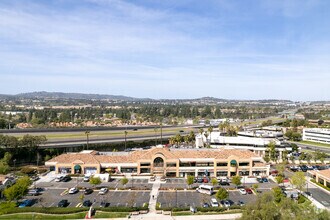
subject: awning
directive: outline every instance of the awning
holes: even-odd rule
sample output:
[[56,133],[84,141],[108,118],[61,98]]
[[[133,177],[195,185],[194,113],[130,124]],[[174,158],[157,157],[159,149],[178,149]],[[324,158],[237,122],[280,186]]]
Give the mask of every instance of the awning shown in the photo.
[[81,166],[78,164],[74,166],[74,170],[78,170],[81,169]]

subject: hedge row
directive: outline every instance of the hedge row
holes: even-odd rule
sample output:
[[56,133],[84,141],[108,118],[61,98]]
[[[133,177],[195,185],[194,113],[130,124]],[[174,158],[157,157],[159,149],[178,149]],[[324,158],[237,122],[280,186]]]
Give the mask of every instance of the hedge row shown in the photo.
[[0,210],[0,213],[3,214],[23,213],[34,212],[38,213],[51,214],[68,214],[81,212],[86,211],[89,209],[87,208],[82,208],[68,207],[64,208],[52,207],[30,207],[20,208],[14,207],[16,208],[9,208]]
[[[53,207],[29,207],[21,208],[13,207],[9,207],[7,208],[3,208],[0,210],[0,214],[5,214],[24,213],[33,212],[37,213],[50,214],[69,214],[81,212],[90,210],[88,209],[90,208],[80,207],[82,208],[70,207],[63,208]],[[96,208],[94,209],[106,212],[130,212],[144,210],[148,210],[148,207],[107,207],[105,208]]]
[[325,186],[322,184],[315,181],[317,180],[311,179],[312,182],[325,189],[329,191],[330,191],[330,188],[326,186]]
[[[221,207],[208,207],[210,208],[197,207],[197,211],[202,212],[223,212],[227,210],[229,208]],[[174,207],[167,207],[165,208],[159,208],[160,210],[167,211],[177,212],[188,211],[190,210],[190,207],[184,207],[180,208]],[[243,208],[240,206],[234,205],[229,207],[230,210],[235,209],[239,209]]]

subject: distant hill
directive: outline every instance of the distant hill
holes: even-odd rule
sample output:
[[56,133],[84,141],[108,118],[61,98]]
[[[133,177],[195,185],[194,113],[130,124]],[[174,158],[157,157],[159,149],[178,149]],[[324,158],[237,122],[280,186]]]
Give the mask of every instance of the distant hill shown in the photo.
[[90,100],[92,99],[99,100],[103,99],[118,100],[126,101],[143,100],[147,100],[149,99],[140,98],[136,98],[119,95],[113,95],[97,94],[93,94],[73,93],[53,92],[50,92],[40,91],[41,92],[21,93],[13,96],[17,97],[33,99],[86,99]]
[[293,102],[289,100],[278,100],[274,99],[264,100],[246,100],[224,99],[212,97],[206,97],[187,99],[162,99],[140,98],[132,97],[120,95],[93,94],[75,93],[53,92],[39,91],[34,92],[24,93],[13,95],[0,94],[0,99],[64,99],[69,100],[67,99],[80,100],[102,100],[106,99],[111,100],[126,101],[159,102],[165,102],[188,103],[223,103],[251,103],[255,102],[260,103],[288,103]]

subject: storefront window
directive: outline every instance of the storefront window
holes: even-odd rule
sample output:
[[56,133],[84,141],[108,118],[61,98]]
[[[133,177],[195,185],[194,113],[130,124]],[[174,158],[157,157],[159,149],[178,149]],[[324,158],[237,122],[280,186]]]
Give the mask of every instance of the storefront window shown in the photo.
[[217,163],[218,168],[220,166],[228,166],[228,163],[224,162],[226,163],[222,162],[221,162]]
[[146,173],[150,173],[150,168],[141,168],[140,171],[141,174]]

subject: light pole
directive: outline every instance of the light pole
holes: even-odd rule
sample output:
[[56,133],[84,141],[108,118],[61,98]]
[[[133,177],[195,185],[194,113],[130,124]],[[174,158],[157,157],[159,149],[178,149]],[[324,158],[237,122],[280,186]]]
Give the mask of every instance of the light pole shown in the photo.
[[155,136],[155,146],[157,146],[157,127],[154,128]]
[[160,143],[162,146],[162,123],[160,123],[160,130],[161,132]]
[[16,159],[13,160],[14,164],[14,175],[16,171]]
[[125,150],[126,152],[127,144],[127,136],[128,132],[125,130],[124,134],[125,136]]
[[86,130],[88,131],[85,131],[86,136],[87,140],[86,139],[87,143],[87,151],[89,148],[89,137],[90,131]]

